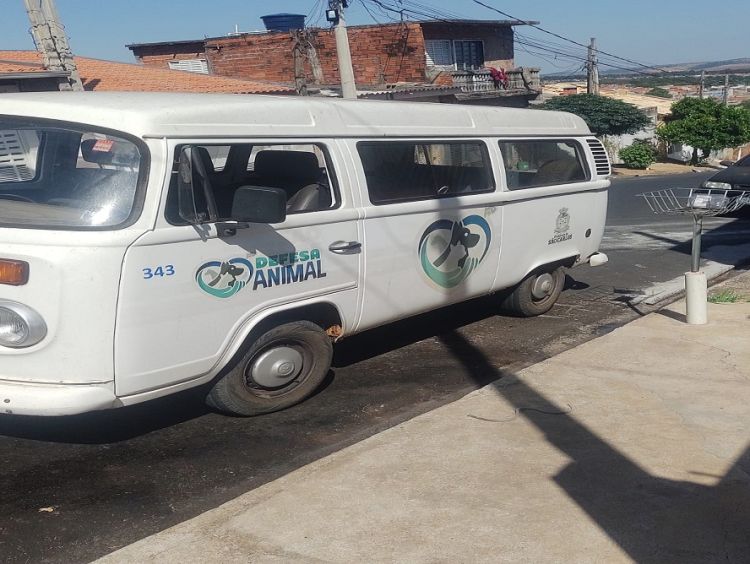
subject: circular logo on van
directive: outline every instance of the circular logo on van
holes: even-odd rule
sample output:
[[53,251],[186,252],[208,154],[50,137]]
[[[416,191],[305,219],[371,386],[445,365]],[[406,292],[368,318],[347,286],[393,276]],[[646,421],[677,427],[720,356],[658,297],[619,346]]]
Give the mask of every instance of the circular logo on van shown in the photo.
[[236,294],[246,286],[253,273],[253,266],[249,261],[243,258],[236,258],[226,261],[212,261],[205,263],[199,267],[196,273],[196,282],[203,291],[213,296],[221,298],[228,298]]
[[421,237],[418,249],[422,270],[430,280],[442,288],[451,289],[465,281],[486,257],[491,241],[491,229],[486,220],[478,215],[470,215],[458,221],[440,219],[428,226]]

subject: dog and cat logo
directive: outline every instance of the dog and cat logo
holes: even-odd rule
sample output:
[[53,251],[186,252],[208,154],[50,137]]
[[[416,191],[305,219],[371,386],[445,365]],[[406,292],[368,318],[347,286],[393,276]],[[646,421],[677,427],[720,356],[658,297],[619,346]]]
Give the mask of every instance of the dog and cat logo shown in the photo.
[[236,294],[244,288],[252,277],[253,267],[249,260],[241,258],[235,258],[227,261],[211,261],[204,264],[199,268],[196,274],[196,282],[203,291],[215,297],[228,298]]
[[225,261],[213,260],[203,264],[196,270],[195,279],[201,290],[212,296],[220,298],[231,298],[246,287],[256,290],[302,282],[312,279],[326,278],[327,274],[323,268],[323,262],[319,249],[309,249],[267,256],[259,256],[252,259],[242,258],[233,258]]
[[440,219],[429,225],[420,238],[418,249],[420,264],[425,275],[434,283],[443,289],[451,289],[456,287],[467,279],[479,266],[487,255],[492,238],[490,226],[484,218],[478,215],[470,215],[460,220]]
[[[418,243],[418,255],[422,270],[429,280],[443,289],[453,289],[468,279],[481,264],[487,255],[492,239],[491,229],[487,221],[479,215],[469,215],[460,220],[442,219],[435,221],[426,228]],[[246,258],[235,258],[225,261],[214,260],[205,263],[197,269],[195,277],[197,284],[205,292],[218,298],[229,298],[250,284],[254,290],[325,277],[319,249],[297,252],[254,259],[255,264]],[[570,215],[567,208],[560,208],[556,222],[553,238],[548,241],[549,245],[573,239],[570,230]]]

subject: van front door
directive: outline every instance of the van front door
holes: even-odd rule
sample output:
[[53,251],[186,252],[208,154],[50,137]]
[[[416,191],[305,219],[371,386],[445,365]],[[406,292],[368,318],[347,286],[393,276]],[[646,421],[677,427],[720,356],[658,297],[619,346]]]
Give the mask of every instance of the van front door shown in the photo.
[[[347,176],[333,172],[337,158],[329,144],[288,142],[282,145],[255,142],[217,150],[216,146],[192,146],[203,160],[203,167],[219,217],[231,216],[232,191],[240,185],[271,186],[284,189],[288,196],[287,219],[276,225],[253,224],[230,233],[210,221],[197,225],[185,225],[178,213],[177,182],[172,180],[163,215],[155,230],[142,237],[126,254],[119,302],[115,357],[117,395],[130,395],[187,381],[216,371],[250,324],[269,312],[324,301],[335,304],[347,329],[355,323],[360,262],[358,215],[350,201]],[[207,215],[212,204],[197,199],[196,207]],[[236,158],[236,152],[245,152],[242,159]],[[181,149],[174,146],[172,155]]]
[[466,141],[398,140],[394,141],[362,141],[349,148],[357,152],[361,160],[360,181],[364,212],[365,273],[362,311],[358,327],[364,329],[490,292],[495,277],[500,249],[501,214],[496,205],[495,187],[489,153],[485,142],[477,140]]

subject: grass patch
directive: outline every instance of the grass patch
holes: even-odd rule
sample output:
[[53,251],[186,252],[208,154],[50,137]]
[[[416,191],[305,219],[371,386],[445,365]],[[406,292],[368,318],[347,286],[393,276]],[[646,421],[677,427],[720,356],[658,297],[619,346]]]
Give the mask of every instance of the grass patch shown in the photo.
[[708,303],[734,303],[743,301],[747,301],[745,297],[730,289],[726,290],[721,290],[721,291],[709,294],[708,299]]

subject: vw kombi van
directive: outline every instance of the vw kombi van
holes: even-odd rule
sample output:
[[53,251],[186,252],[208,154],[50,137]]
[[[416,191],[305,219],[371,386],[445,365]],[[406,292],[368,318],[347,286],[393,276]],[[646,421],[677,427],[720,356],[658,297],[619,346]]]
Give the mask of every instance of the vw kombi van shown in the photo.
[[597,251],[604,231],[610,168],[606,152],[581,119],[565,113],[472,106],[223,95],[84,93],[3,94],[0,110],[0,405],[4,413],[43,415],[73,414],[131,404],[209,383],[208,404],[231,414],[254,415],[287,407],[311,395],[330,369],[333,343],[349,335],[470,298],[505,291],[504,307],[521,316],[541,315],[552,307],[564,286],[564,268],[606,261]]

